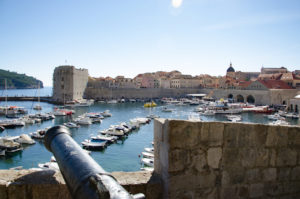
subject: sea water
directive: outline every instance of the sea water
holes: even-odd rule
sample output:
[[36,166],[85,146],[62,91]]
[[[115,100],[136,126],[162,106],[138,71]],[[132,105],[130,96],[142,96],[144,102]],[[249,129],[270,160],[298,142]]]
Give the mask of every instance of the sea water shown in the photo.
[[[195,106],[178,106],[172,105],[168,107],[174,110],[171,112],[163,112],[162,108],[166,104],[159,104],[154,108],[144,108],[142,103],[128,103],[111,104],[101,103],[96,103],[89,107],[77,107],[73,110],[77,112],[72,116],[57,116],[54,120],[46,121],[40,124],[27,125],[21,128],[7,129],[0,134],[0,136],[16,136],[24,133],[28,134],[31,132],[51,126],[60,125],[73,119],[82,114],[88,112],[101,112],[109,109],[113,117],[106,118],[99,124],[94,124],[87,126],[82,126],[77,129],[71,129],[73,139],[80,145],[82,141],[98,134],[98,131],[106,129],[111,125],[118,124],[122,122],[129,122],[129,120],[138,117],[145,117],[150,114],[158,115],[162,118],[175,119],[187,119],[190,114],[195,114],[193,111]],[[140,170],[141,165],[139,156],[145,147],[150,147],[153,140],[153,120],[150,124],[142,125],[140,129],[129,134],[127,138],[120,140],[101,151],[93,151],[91,154],[92,158],[102,166],[106,171],[135,171]],[[21,166],[25,169],[35,167],[40,163],[49,162],[52,155],[44,146],[43,141],[36,141],[36,144],[25,147],[23,151],[11,157],[0,157],[0,169],[8,169],[14,167]],[[242,113],[243,122],[267,123],[270,121],[262,114]],[[8,102],[8,105],[15,105],[24,107],[32,114],[38,112],[32,109],[37,102]],[[200,116],[203,121],[226,121],[225,115],[217,115],[215,116]],[[42,112],[52,112],[55,105],[41,102]],[[298,120],[287,120],[292,124],[300,125]],[[6,102],[0,102],[1,107]],[[2,116],[0,119],[5,119]]]

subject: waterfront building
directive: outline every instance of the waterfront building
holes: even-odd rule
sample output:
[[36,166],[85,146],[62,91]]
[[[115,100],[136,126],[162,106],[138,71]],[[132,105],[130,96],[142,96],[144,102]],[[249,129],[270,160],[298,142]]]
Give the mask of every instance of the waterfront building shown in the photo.
[[290,100],[290,103],[288,107],[290,111],[294,112],[299,113],[300,103],[300,94],[299,94],[294,97],[294,98]]
[[284,82],[280,80],[256,80],[258,81],[251,82],[246,88],[246,90],[261,90],[278,89],[294,89],[291,86]]
[[118,89],[119,88],[136,88],[136,84],[135,84],[133,79],[129,78],[125,78],[124,76],[117,76],[115,79],[115,81]]
[[58,102],[63,103],[70,101],[79,100],[83,99],[84,93],[85,90],[87,85],[88,79],[88,70],[86,69],[77,69],[73,66],[60,66],[55,68],[53,75],[53,99]]
[[170,87],[171,82],[168,78],[164,77],[162,77],[158,79],[159,83],[159,88],[169,89]]
[[287,68],[283,67],[277,68],[268,68],[262,67],[261,70],[261,74],[269,74],[282,73],[286,73],[288,72]]

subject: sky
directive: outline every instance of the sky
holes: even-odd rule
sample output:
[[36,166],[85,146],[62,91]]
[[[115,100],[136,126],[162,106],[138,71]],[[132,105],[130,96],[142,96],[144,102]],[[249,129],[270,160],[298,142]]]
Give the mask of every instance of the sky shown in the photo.
[[197,75],[201,74],[224,75],[231,61],[236,71],[258,72],[263,67],[286,67],[291,71],[300,69],[300,0],[148,0],[24,0],[0,0],[0,68],[26,74],[42,80],[46,86],[51,86],[54,68],[61,65],[73,65],[78,68],[85,68],[89,70],[89,75],[94,77],[123,75],[127,77],[135,77],[138,73],[178,70],[185,74]]

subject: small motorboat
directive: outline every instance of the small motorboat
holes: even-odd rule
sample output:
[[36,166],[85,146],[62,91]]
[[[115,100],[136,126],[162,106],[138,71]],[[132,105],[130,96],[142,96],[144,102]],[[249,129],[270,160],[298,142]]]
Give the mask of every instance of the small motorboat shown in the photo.
[[146,158],[142,158],[141,161],[144,165],[151,167],[154,167],[154,160],[152,159]]
[[278,126],[283,125],[289,125],[289,123],[283,120],[277,120],[275,121],[269,122],[269,125],[280,125]]
[[228,119],[227,120],[234,122],[238,122],[242,120],[242,116],[240,115],[226,115],[224,116]]
[[110,110],[106,110],[103,112],[101,112],[101,115],[104,117],[110,117],[113,115],[108,111]]
[[83,148],[91,150],[101,150],[105,148],[107,144],[107,141],[93,140],[86,140],[80,143],[83,145]]
[[47,162],[43,164],[38,164],[38,167],[42,169],[49,169],[59,171],[59,167],[57,163],[58,162],[54,162],[50,161],[52,162]]
[[118,138],[117,136],[112,136],[107,134],[105,135],[99,135],[92,137],[91,136],[91,140],[98,140],[107,141],[108,143],[112,143],[116,141]]
[[154,153],[154,148],[144,148],[145,151],[150,153]]
[[26,134],[22,134],[16,139],[15,140],[15,141],[21,144],[27,144],[32,145],[30,144],[35,144],[35,141]]
[[146,152],[142,152],[142,156],[145,158],[155,159],[154,158],[154,154],[152,153]]
[[173,110],[164,106],[162,109],[162,112],[172,112]]
[[63,125],[69,128],[78,128],[81,126],[77,124],[72,122],[67,122],[69,123],[64,123]]

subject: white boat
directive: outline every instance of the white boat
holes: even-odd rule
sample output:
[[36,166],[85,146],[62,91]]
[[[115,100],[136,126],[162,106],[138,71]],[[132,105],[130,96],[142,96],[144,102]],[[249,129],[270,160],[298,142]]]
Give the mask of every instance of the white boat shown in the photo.
[[32,138],[37,139],[43,139],[46,133],[46,131],[51,127],[46,127],[48,128],[38,130],[35,132],[33,132],[29,134]]
[[15,140],[15,141],[21,144],[31,144],[29,145],[34,144],[35,144],[35,141],[26,134],[22,134],[16,139]]
[[67,115],[66,112],[62,111],[58,109],[56,110],[52,113],[56,116],[66,116]]
[[172,112],[173,110],[167,107],[163,107],[162,110],[162,112]]
[[154,154],[152,153],[147,152],[143,152],[141,153],[144,158],[147,158],[154,159]]
[[243,109],[241,108],[233,108],[231,109],[219,109],[215,110],[215,113],[218,114],[237,114],[242,113]]
[[1,138],[0,139],[0,148],[1,150],[5,150],[6,155],[8,153],[13,153],[18,152],[24,149],[21,146],[21,144],[14,141],[8,138],[8,139],[4,137],[3,137]]
[[110,117],[113,115],[108,111],[110,110],[106,110],[103,112],[101,112],[101,115],[104,117]]
[[91,125],[92,124],[92,120],[90,118],[86,117],[82,118],[78,118],[74,120],[74,122],[80,125]]
[[192,114],[188,116],[188,120],[191,121],[202,121],[199,115],[193,114]]
[[25,126],[25,122],[20,119],[14,119],[10,120],[0,120],[0,126],[6,127],[10,128],[8,127],[18,127]]
[[146,118],[152,119],[159,118],[159,116],[154,114],[150,114],[146,116],[148,117]]
[[129,99],[129,102],[134,103],[137,101],[134,99]]
[[275,120],[277,121],[269,122],[269,125],[289,125],[289,123],[283,120]]
[[101,134],[115,136],[124,136],[125,135],[124,131],[120,130],[117,130],[113,128],[109,128],[109,129],[101,131],[100,132]]
[[80,143],[84,146],[82,147],[88,149],[93,150],[99,150],[104,149],[107,144],[107,141],[100,141],[86,140]]
[[224,116],[228,119],[227,120],[234,122],[238,122],[242,120],[242,116],[240,115],[226,115]]
[[202,107],[196,107],[194,110],[194,112],[204,112],[205,109]]
[[212,116],[216,114],[217,113],[213,110],[206,110],[202,113],[200,113],[201,115],[208,116]]
[[110,100],[106,102],[109,104],[117,104],[119,102],[116,100]]
[[267,118],[270,120],[284,120],[284,118],[277,113],[276,113],[272,115],[267,115]]
[[144,148],[145,151],[150,153],[154,153],[154,148]]
[[143,167],[139,170],[152,172],[154,171],[154,168],[152,167]]
[[92,140],[101,140],[106,141],[110,143],[116,142],[115,141],[119,138],[116,136],[112,136],[108,134],[104,135],[99,135],[91,137]]
[[49,169],[59,171],[59,167],[57,163],[58,162],[47,162],[43,164],[42,163],[38,164],[38,167],[42,169]]
[[36,105],[36,107],[35,105],[33,109],[36,110],[42,110],[42,107],[40,105]]
[[63,125],[69,128],[78,128],[81,126],[77,124],[72,122],[67,122],[69,123],[64,123]]
[[144,165],[151,167],[154,167],[154,160],[152,159],[146,158],[142,158],[141,161]]

